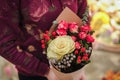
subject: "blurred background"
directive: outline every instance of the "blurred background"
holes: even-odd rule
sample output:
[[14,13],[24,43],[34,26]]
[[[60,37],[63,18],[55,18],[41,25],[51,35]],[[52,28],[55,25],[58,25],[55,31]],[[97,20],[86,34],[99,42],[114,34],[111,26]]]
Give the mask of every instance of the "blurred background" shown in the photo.
[[[88,0],[89,9],[90,13],[91,21],[90,23],[93,30],[95,30],[95,32],[94,36],[96,39],[95,43],[93,45],[94,48],[93,53],[91,57],[92,62],[84,67],[84,68],[87,80],[120,80],[120,0]],[[9,63],[9,62],[5,60],[1,57],[0,58],[0,80],[18,80],[17,71],[14,67],[15,66]]]

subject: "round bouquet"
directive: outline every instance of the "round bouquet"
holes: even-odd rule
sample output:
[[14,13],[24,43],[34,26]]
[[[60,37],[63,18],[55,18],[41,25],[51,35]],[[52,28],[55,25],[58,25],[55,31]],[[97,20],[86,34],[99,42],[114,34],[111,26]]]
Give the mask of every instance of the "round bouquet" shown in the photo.
[[93,30],[92,32],[90,26],[86,25],[80,26],[78,26],[76,22],[68,22],[61,20],[63,21],[57,22],[55,20],[54,24],[55,28],[50,35],[47,30],[46,33],[44,33],[42,41],[41,39],[42,47],[44,50],[44,54],[45,52],[49,60],[53,67],[59,71],[64,73],[68,73],[76,71],[80,69],[84,66],[90,62],[90,58],[89,60],[92,50],[92,42],[94,42],[94,38],[91,35],[93,34]]

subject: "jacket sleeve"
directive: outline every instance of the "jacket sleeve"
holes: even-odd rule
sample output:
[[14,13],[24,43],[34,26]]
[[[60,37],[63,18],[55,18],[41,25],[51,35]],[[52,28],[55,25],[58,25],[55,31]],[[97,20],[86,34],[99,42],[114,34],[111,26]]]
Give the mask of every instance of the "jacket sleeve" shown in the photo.
[[78,15],[81,19],[82,17],[83,24],[87,24],[90,25],[90,19],[88,7],[87,0],[78,0]]
[[47,72],[49,68],[48,69],[48,64],[46,64],[40,61],[40,60],[33,56],[29,56],[28,53],[29,52],[23,51],[21,52],[17,50],[17,46],[19,42],[20,43],[17,38],[18,35],[15,32],[15,31],[19,25],[18,26],[19,20],[18,16],[13,16],[14,13],[15,15],[18,10],[16,9],[18,9],[16,5],[18,4],[17,0],[0,0],[0,56],[4,57],[6,59],[12,63],[23,68],[24,69],[28,72],[34,74],[45,75]]

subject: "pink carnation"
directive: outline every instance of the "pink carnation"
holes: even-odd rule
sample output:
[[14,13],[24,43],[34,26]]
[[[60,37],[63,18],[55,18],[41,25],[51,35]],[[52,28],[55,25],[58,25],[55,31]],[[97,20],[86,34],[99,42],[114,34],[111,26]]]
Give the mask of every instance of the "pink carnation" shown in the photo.
[[72,24],[71,22],[69,26],[70,32],[74,33],[78,33],[78,27],[77,23],[73,22]]
[[81,31],[86,32],[91,31],[91,27],[87,25],[83,25],[85,26],[81,26],[80,29]]
[[62,29],[67,30],[68,28],[68,23],[65,21],[60,21],[59,26],[58,24],[58,29]]
[[86,38],[87,42],[91,42],[89,43],[94,42],[94,38],[90,35],[86,35],[88,36]]
[[82,38],[82,40],[86,38],[87,34],[84,32],[80,32],[78,35],[81,40]]
[[67,35],[67,34],[66,30],[62,29],[59,29],[56,31],[58,35],[63,36],[63,35]]

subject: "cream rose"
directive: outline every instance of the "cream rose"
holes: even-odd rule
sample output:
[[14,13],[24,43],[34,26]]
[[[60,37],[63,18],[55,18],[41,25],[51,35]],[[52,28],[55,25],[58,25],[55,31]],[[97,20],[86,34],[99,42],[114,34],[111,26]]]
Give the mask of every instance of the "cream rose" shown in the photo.
[[63,55],[73,52],[75,48],[75,43],[71,37],[69,36],[58,36],[58,37],[51,41],[49,45],[48,44],[47,53],[48,58],[53,58],[60,59]]

